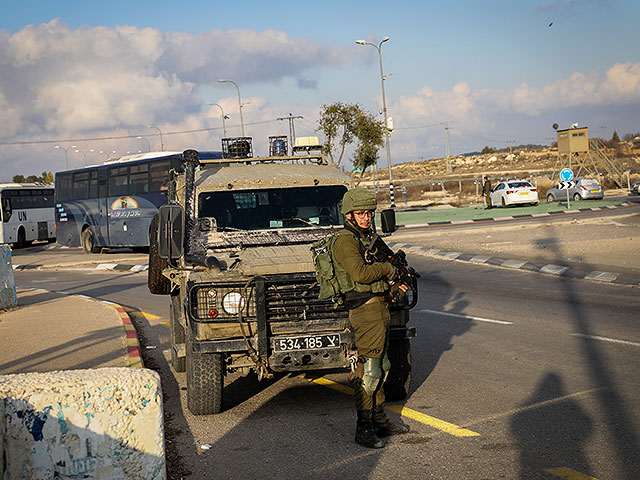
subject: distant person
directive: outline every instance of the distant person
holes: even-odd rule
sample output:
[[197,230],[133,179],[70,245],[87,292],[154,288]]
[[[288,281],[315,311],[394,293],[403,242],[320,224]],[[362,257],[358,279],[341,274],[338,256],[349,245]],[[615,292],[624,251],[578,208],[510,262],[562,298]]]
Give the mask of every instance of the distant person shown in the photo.
[[487,176],[485,176],[487,175],[483,176],[483,180],[482,191],[485,198],[485,208],[488,209],[492,208],[491,200],[490,196],[491,190],[491,184]]

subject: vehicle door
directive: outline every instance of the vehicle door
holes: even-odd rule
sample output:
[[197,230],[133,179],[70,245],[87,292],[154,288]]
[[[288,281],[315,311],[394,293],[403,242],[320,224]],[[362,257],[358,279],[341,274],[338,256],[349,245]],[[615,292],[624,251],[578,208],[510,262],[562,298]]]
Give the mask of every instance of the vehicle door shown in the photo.
[[[109,237],[109,219],[108,214],[109,210],[108,201],[108,173],[106,169],[99,169],[97,172],[97,191],[95,197],[97,199],[98,207],[96,217],[95,230],[98,238],[96,240],[99,245],[108,245]],[[90,188],[93,188],[93,183],[90,183]]]
[[504,193],[506,185],[504,182],[502,182],[496,186],[492,191],[490,195],[492,205],[497,205],[500,203]]

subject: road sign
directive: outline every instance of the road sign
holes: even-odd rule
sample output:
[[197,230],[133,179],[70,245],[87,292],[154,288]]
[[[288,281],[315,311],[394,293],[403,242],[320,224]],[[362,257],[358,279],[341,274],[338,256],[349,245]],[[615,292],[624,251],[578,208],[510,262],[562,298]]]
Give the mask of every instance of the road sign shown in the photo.
[[564,181],[570,181],[573,179],[574,175],[573,171],[569,168],[563,168],[560,173],[560,179]]
[[575,187],[576,183],[575,181],[561,181],[560,183],[559,181],[558,188],[561,189],[570,189]]

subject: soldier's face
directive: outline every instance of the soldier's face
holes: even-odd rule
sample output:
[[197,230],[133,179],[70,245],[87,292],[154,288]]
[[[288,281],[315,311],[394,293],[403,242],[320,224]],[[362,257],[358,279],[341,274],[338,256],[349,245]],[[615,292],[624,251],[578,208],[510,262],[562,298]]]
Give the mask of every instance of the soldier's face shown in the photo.
[[374,214],[374,211],[370,210],[364,210],[360,211],[353,211],[353,218],[358,227],[364,230],[368,229],[371,225]]

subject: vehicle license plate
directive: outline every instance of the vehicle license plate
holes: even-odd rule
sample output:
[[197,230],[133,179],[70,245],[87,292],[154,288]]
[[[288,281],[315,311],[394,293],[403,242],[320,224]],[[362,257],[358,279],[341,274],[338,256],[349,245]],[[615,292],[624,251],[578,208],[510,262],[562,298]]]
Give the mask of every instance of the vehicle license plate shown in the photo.
[[594,193],[598,193],[600,191],[598,190],[593,190],[590,192]]
[[339,334],[323,334],[317,335],[291,337],[284,337],[275,340],[275,344],[274,346],[276,351],[312,350],[327,348],[336,348],[340,347],[340,339]]
[[529,195],[529,192],[520,192],[520,195]]

